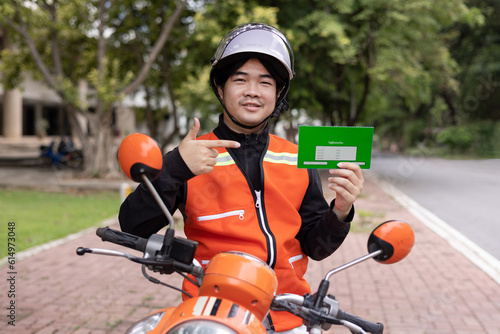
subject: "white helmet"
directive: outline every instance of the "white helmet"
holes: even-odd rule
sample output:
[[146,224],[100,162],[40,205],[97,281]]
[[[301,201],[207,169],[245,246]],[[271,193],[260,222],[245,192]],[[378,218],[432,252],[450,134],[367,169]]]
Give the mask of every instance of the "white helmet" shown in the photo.
[[211,60],[212,68],[210,74],[210,84],[216,95],[231,119],[239,125],[248,128],[254,128],[243,125],[235,120],[227,110],[219,97],[217,90],[217,84],[215,81],[216,73],[226,65],[245,57],[252,57],[264,59],[268,61],[276,71],[282,81],[284,81],[284,86],[276,103],[275,109],[270,117],[274,117],[278,116],[280,111],[288,109],[288,105],[285,99],[289,87],[290,81],[295,75],[293,67],[293,52],[286,37],[277,29],[269,25],[258,23],[248,23],[234,28],[227,33],[220,42],[214,56]]

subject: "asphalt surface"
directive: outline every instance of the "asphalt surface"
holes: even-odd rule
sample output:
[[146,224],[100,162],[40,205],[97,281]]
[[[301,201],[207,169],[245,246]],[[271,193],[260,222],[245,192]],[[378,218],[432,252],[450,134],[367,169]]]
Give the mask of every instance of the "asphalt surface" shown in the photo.
[[379,178],[388,182],[448,224],[490,254],[500,261],[500,244],[498,240],[500,233],[500,206],[497,202],[500,198],[500,159],[482,160],[449,160],[436,158],[416,157],[410,157],[395,155],[375,156],[372,162],[372,170]]
[[[388,193],[372,172],[365,172],[367,180],[363,194],[356,203],[357,212],[353,229],[340,249],[330,257],[320,262],[311,261],[306,276],[313,290],[329,270],[366,254],[366,243],[371,227],[389,219],[398,219],[408,222],[415,231],[416,243],[410,255],[401,262],[388,266],[369,261],[332,276],[330,292],[336,296],[342,309],[367,319],[384,323],[385,333],[400,334],[483,333],[500,334],[500,282],[451,245],[456,241],[439,235],[419,218],[419,214]],[[10,269],[4,258],[0,272],[1,319],[0,333],[122,333],[133,323],[155,309],[180,303],[180,293],[148,282],[142,277],[139,266],[124,259],[94,255],[76,256],[75,251],[78,246],[118,249],[123,248],[99,241],[92,230],[34,249],[16,254],[14,267]],[[110,189],[119,190],[123,180],[88,180],[76,179],[69,173],[49,169],[0,167],[0,188],[36,188],[67,191]],[[2,246],[7,238],[8,217],[2,217]],[[159,277],[168,283],[179,286],[180,278],[176,276]],[[349,333],[347,329],[334,327],[328,332]],[[325,189],[325,196],[330,199],[334,195]],[[106,222],[117,228],[116,219]]]

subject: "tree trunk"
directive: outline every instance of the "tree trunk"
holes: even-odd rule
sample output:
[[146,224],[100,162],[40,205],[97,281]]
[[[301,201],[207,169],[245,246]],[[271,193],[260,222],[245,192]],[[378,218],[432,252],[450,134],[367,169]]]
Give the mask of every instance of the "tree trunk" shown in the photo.
[[117,171],[114,170],[116,156],[112,154],[113,142],[112,120],[112,116],[111,112],[105,112],[99,117],[92,115],[89,119],[90,132],[92,133],[92,138],[86,138],[87,145],[84,146],[90,151],[84,153],[86,161],[84,169],[85,176],[96,177],[105,177]]
[[457,114],[455,106],[453,102],[452,93],[450,89],[444,88],[443,88],[440,93],[440,94],[448,108],[447,117],[443,117],[443,122],[449,121],[449,124],[453,126],[457,124],[456,118],[456,114]]
[[[85,106],[78,106],[73,99],[73,91],[69,90],[59,83],[70,78],[63,72],[58,31],[53,30],[50,35],[51,39],[53,68],[49,68],[49,64],[45,63],[32,37],[29,33],[27,22],[22,14],[22,4],[13,1],[16,19],[14,20],[8,17],[3,18],[9,26],[21,36],[25,42],[36,66],[48,87],[54,90],[65,103],[72,132],[78,139],[82,148],[84,156],[84,173],[91,176],[105,176],[115,170],[115,155],[113,143],[112,112],[109,105],[98,99],[95,113],[86,112]],[[131,83],[120,91],[116,92],[116,96],[122,96],[132,93],[144,82],[157,56],[164,46],[175,24],[180,18],[187,5],[187,0],[181,0],[177,6],[174,12],[163,26],[161,32],[150,53],[144,57],[148,61],[143,64],[136,77]],[[98,10],[99,23],[98,27],[99,35],[96,58],[99,82],[105,81],[105,70],[106,40],[104,36],[106,21],[107,1],[100,0]],[[49,12],[55,26],[59,23],[57,13],[59,6],[41,1],[40,6]],[[87,120],[90,132],[85,131],[78,119],[78,115],[84,115]]]
[[105,177],[118,172],[116,165],[116,156],[112,154],[114,147],[112,125],[112,112],[103,113],[101,117],[91,113],[86,113],[85,118],[88,121],[89,133],[82,127],[77,115],[82,112],[70,106],[67,106],[68,113],[72,135],[77,138],[81,146],[84,158],[83,170],[82,172],[85,177]]
[[169,60],[167,56],[166,51],[163,57],[164,73],[163,74],[164,84],[168,92],[168,96],[170,100],[171,108],[171,116],[170,118],[173,123],[173,130],[167,137],[163,138],[161,145],[162,149],[166,148],[168,144],[170,144],[173,140],[179,133],[180,129],[178,123],[178,112],[176,102],[176,98],[172,86],[171,78],[170,73]]
[[355,109],[354,113],[351,112],[351,117],[349,118],[348,125],[350,126],[354,126],[358,120],[360,115],[362,112],[366,103],[369,94],[371,81],[369,73],[367,72],[364,77],[363,82],[363,90],[361,99],[359,104]]
[[144,85],[145,95],[146,108],[145,109],[145,117],[147,126],[150,132],[151,137],[156,138],[157,136],[157,131],[158,127],[155,121],[154,112],[151,101],[152,97],[150,92],[150,88],[146,85]]

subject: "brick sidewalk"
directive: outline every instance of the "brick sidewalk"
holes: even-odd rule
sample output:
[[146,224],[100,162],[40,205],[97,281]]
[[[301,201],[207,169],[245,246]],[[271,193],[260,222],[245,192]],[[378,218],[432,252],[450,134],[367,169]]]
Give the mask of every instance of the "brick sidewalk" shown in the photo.
[[[362,195],[358,200],[356,206],[358,214],[355,224],[368,216],[378,222],[390,219],[404,220],[412,226],[416,234],[416,244],[408,258],[399,263],[389,266],[370,261],[332,276],[330,292],[336,296],[342,309],[373,321],[384,322],[386,334],[422,334],[479,333],[500,334],[500,286],[398,204],[369,178]],[[94,233],[87,233],[78,238],[20,261],[16,265],[16,327],[7,325],[9,278],[7,267],[0,270],[1,314],[0,333],[96,333],[122,333],[134,322],[156,309],[169,305],[176,305],[180,300],[180,294],[172,290],[150,283],[143,278],[138,265],[121,258],[88,255],[80,257],[75,254],[77,246],[124,249],[108,243],[102,243]],[[321,262],[311,261],[307,275],[313,291],[327,271],[366,253],[367,232],[358,232],[350,234],[341,248],[331,257]],[[177,276],[162,278],[175,286],[180,286],[181,279]],[[334,327],[328,332],[349,333],[347,329]]]

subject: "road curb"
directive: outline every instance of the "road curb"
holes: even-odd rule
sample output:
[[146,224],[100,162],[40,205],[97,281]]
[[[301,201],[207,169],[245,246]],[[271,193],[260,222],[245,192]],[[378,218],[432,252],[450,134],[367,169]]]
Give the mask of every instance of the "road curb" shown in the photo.
[[388,182],[381,180],[374,175],[370,175],[377,184],[387,193],[435,233],[443,239],[456,250],[467,258],[475,265],[493,279],[496,283],[500,284],[500,261],[498,260],[476,244],[434,214],[423,207]]

